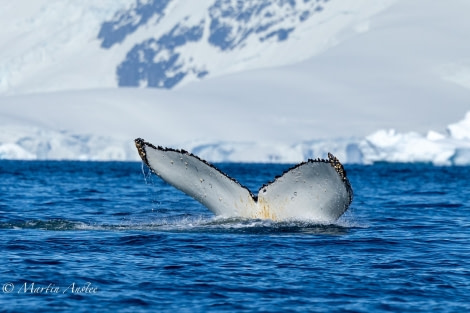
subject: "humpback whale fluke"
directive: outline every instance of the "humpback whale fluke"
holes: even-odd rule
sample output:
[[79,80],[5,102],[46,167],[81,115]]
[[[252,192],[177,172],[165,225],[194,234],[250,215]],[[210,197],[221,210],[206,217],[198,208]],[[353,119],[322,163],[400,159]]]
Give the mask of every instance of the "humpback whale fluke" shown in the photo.
[[343,166],[337,158],[329,153],[328,160],[322,159],[308,160],[293,167],[260,188],[256,196],[234,179],[229,177],[212,165],[196,156],[184,150],[177,150],[153,145],[139,138],[134,140],[138,152],[144,163],[158,176],[168,183],[192,197],[204,205],[215,214],[224,217],[234,217],[268,219],[276,220],[305,219],[326,222],[332,222],[338,219],[348,208],[353,198],[353,192]]

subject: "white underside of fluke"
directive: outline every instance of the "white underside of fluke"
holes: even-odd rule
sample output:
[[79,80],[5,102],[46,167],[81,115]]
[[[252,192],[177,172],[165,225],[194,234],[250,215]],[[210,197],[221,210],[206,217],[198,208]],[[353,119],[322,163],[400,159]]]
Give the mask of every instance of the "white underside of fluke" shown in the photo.
[[352,200],[352,191],[342,166],[334,156],[330,155],[330,160],[311,160],[301,163],[287,171],[273,181],[260,188],[256,197],[246,188],[236,181],[205,161],[188,152],[154,146],[141,139],[136,139],[136,145],[143,160],[154,173],[168,183],[197,200],[218,216],[264,219],[269,219],[278,221],[291,219],[300,220],[313,220],[323,222],[332,222],[339,218],[347,209]]

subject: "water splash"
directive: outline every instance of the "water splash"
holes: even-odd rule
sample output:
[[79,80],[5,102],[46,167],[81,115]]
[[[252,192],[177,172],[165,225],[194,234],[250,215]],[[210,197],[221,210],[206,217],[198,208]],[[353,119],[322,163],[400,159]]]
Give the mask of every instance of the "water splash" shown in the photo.
[[186,214],[155,219],[149,222],[143,222],[130,220],[126,220],[116,224],[96,223],[90,223],[61,219],[16,221],[13,221],[0,223],[0,229],[31,230],[62,231],[148,231],[188,233],[224,233],[247,234],[317,234],[340,235],[346,234],[352,228],[361,227],[342,220],[334,224],[326,224],[313,221],[299,221],[293,220],[289,221],[277,222],[269,220],[236,218],[229,218],[198,216]]

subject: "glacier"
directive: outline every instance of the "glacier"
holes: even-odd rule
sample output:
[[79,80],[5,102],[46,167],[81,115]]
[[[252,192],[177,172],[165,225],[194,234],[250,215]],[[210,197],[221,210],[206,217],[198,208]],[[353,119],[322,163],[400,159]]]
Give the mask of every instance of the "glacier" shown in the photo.
[[[334,153],[344,164],[372,164],[377,162],[430,163],[437,165],[470,165],[470,110],[462,121],[448,125],[446,133],[442,134],[431,130],[426,134],[421,134],[416,132],[400,133],[393,129],[379,130],[363,138],[336,138],[328,140],[317,140],[286,144],[261,143],[257,142],[203,142],[199,141],[187,142],[176,148],[183,148],[211,162],[297,163],[312,158],[320,157],[325,158],[328,152]],[[78,134],[62,131],[61,132],[31,127],[3,127],[0,137],[0,159],[21,160],[70,160],[93,161],[140,161],[132,140],[121,138]]]
[[469,165],[470,45],[466,39],[470,33],[469,2],[455,0],[430,2],[426,0],[362,0],[353,2],[345,0],[261,0],[257,1],[201,0],[196,7],[183,0],[105,0],[99,1],[19,0],[3,5],[0,15],[0,159],[35,160],[139,160],[132,141],[139,136],[162,146],[186,149],[212,162],[272,162],[295,163],[310,158],[325,157],[328,150],[345,163],[371,164],[377,162],[425,162],[440,165]]

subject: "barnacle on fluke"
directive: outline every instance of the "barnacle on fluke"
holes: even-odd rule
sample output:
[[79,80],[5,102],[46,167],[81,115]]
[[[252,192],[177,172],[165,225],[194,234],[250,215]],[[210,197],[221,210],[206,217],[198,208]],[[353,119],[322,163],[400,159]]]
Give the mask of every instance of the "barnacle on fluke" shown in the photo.
[[249,189],[243,186],[239,182],[222,172],[213,165],[186,151],[155,146],[138,137],[135,142],[139,154],[145,164],[158,176],[168,183],[192,197],[204,205],[215,214],[225,217],[259,218],[277,220],[304,219],[326,222],[332,222],[339,218],[348,208],[353,198],[353,192],[345,171],[344,167],[336,157],[329,153],[328,160],[323,159],[309,160],[296,165],[260,188],[257,196],[253,195]]
[[343,165],[341,163],[335,156],[330,153],[328,153],[329,162],[340,176],[344,182],[349,193],[350,197],[350,202],[352,202],[353,198],[353,193],[352,188],[348,179],[347,176],[346,172]]

